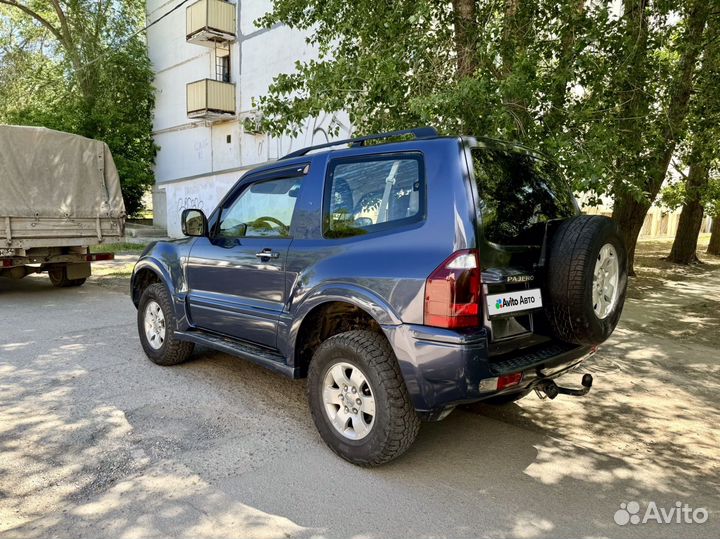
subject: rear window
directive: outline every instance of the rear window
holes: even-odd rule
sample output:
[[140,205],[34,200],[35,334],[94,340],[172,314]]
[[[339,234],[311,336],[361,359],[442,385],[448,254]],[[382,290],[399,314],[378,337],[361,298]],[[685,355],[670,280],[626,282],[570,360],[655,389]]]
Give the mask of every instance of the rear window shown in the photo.
[[577,206],[569,186],[552,162],[536,158],[530,155],[503,149],[477,148],[472,150],[474,170],[479,197],[478,205],[481,212],[485,238],[489,241],[500,244],[535,244],[541,236],[538,232],[547,220],[570,217],[577,212]]

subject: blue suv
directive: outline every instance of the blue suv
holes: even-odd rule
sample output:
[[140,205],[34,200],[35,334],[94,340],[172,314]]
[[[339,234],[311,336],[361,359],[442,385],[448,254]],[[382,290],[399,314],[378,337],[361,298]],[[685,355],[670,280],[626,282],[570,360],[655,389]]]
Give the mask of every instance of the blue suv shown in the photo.
[[534,390],[553,398],[560,393],[583,395],[591,388],[592,377],[587,373],[578,388],[559,387],[552,379],[577,367],[614,329],[622,312],[627,280],[627,255],[616,226],[606,217],[580,215],[572,193],[553,162],[527,148],[488,139],[440,136],[430,127],[339,141],[301,150],[245,173],[209,217],[192,208],[182,213],[184,239],[150,244],[136,264],[131,283],[132,300],[138,309],[139,338],[148,357],[158,365],[175,365],[188,359],[197,343],[250,360],[292,378],[307,378],[308,398],[313,419],[323,439],[334,452],[357,465],[371,466],[385,463],[405,452],[418,434],[421,420],[441,420],[458,405],[482,400],[497,404],[514,401]]

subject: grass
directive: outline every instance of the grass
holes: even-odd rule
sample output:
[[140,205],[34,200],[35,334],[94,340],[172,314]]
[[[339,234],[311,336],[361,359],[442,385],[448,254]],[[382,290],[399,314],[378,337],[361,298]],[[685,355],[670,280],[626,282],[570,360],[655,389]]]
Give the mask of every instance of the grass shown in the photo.
[[139,253],[143,251],[147,244],[140,244],[125,242],[120,243],[102,244],[90,246],[90,253],[110,252],[115,253]]

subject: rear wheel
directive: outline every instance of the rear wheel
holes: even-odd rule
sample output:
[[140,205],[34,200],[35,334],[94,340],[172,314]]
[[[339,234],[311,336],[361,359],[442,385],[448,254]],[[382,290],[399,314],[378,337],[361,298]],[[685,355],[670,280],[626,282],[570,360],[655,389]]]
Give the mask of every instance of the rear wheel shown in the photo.
[[323,439],[336,454],[353,463],[363,466],[376,466],[397,458],[408,449],[415,439],[419,430],[420,422],[412,404],[393,352],[389,344],[382,335],[369,331],[355,330],[333,336],[319,346],[311,361],[308,376],[309,403],[313,419]]
[[546,294],[547,304],[546,313],[552,330],[559,339],[577,344],[598,344],[606,340],[614,330],[619,320],[625,300],[627,281],[627,253],[621,236],[614,222],[603,216],[578,216],[562,223],[554,233],[550,242],[547,269]]
[[64,265],[59,267],[55,267],[48,270],[48,274],[51,282],[54,287],[75,287],[83,285],[87,278],[72,279],[68,279],[67,274],[67,269]]
[[166,366],[176,365],[185,361],[189,358],[194,348],[193,343],[176,339],[174,331],[176,320],[170,296],[164,284],[156,283],[147,287],[141,296],[138,308],[138,316],[137,321],[140,340],[145,353],[150,360],[159,365]]

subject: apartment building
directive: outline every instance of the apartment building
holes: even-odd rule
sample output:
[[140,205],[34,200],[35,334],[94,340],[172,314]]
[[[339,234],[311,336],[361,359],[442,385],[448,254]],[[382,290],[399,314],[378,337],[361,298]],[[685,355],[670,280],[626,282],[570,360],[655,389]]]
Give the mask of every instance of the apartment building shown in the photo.
[[179,217],[183,208],[198,207],[209,213],[244,171],[256,164],[275,159],[297,148],[328,140],[327,129],[333,123],[340,126],[340,137],[346,137],[351,133],[346,114],[330,114],[308,120],[298,138],[274,137],[243,126],[256,124],[257,115],[251,101],[265,93],[274,76],[280,73],[294,71],[294,62],[316,57],[316,51],[306,43],[306,33],[280,25],[267,29],[258,27],[254,22],[271,9],[271,0],[239,0],[235,3],[217,0],[147,0],[147,23],[156,22],[147,31],[149,55],[155,72],[156,101],[153,131],[158,151],[155,168],[156,183],[153,193],[155,225],[166,229],[171,237],[181,236]]

